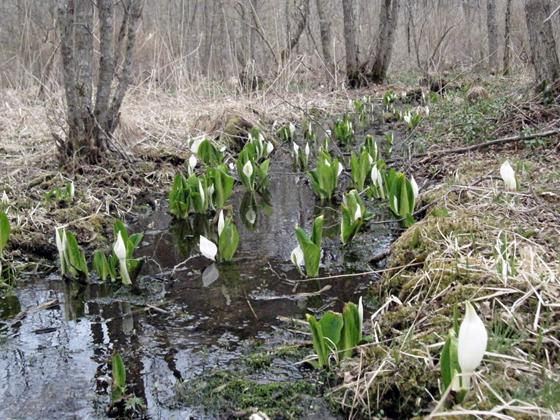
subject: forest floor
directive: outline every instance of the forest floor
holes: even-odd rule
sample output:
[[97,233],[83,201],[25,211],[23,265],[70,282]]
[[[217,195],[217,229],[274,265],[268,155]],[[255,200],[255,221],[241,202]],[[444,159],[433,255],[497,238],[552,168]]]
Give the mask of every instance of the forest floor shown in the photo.
[[[478,148],[474,145],[501,138],[560,130],[560,105],[544,105],[542,98],[532,92],[525,79],[494,77],[476,81],[457,79],[457,89],[449,89],[444,95],[426,94],[431,114],[405,139],[410,155],[398,157],[392,165],[413,174],[420,185],[421,218],[393,244],[385,273],[366,298],[366,309],[374,315],[365,322],[365,333],[373,339],[360,347],[355,357],[345,361],[334,370],[341,380],[327,395],[351,417],[388,417],[490,415],[500,418],[552,417],[560,408],[560,134]],[[269,93],[265,95],[243,96],[220,93],[198,97],[191,92],[171,94],[134,89],[127,99],[118,136],[131,161],[110,160],[105,166],[78,165],[72,173],[60,169],[51,132],[61,120],[54,102],[48,107],[31,92],[6,91],[0,109],[0,192],[5,191],[10,203],[1,205],[15,214],[9,256],[25,272],[53,272],[57,253],[53,226],[69,225],[90,253],[109,237],[114,217],[132,221],[164,201],[176,171],[189,157],[187,140],[201,134],[216,136],[234,152],[236,148],[234,125],[255,124],[269,130],[275,122],[302,121],[312,115],[339,115],[348,109],[348,101],[366,94],[380,100],[388,86],[359,91]],[[467,299],[475,304],[489,332],[489,347],[466,400],[457,406],[441,387],[438,357],[456,312],[462,315]],[[518,191],[505,192],[498,169],[508,159],[517,173]],[[76,194],[71,206],[56,196],[73,180]],[[397,81],[391,87],[395,92],[416,90],[419,86]],[[468,90],[474,84],[484,87],[485,93],[469,99]],[[511,270],[506,276],[501,270],[506,262]],[[454,150],[473,146],[472,150]]]

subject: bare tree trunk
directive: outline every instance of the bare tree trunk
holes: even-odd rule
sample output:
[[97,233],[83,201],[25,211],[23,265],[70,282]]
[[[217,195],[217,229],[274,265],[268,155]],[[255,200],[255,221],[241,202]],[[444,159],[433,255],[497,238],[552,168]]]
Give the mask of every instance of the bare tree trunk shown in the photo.
[[[95,108],[93,108],[93,59],[94,3],[90,0],[59,0],[57,9],[58,15],[58,27],[61,39],[61,49],[66,106],[67,133],[65,140],[54,134],[63,163],[68,157],[77,157],[90,162],[98,162],[103,159],[109,147],[109,141],[118,123],[120,109],[129,84],[132,70],[132,61],[137,29],[141,16],[143,0],[127,0],[123,1],[124,17],[116,43],[113,39],[114,25],[114,10],[115,4],[113,0],[98,0],[95,4],[98,10],[99,24],[99,73],[95,98]],[[126,34],[126,45],[116,88],[112,96],[112,87],[116,72],[115,50],[120,51],[119,47]]]
[[[282,52],[281,57],[283,61],[287,60],[292,51],[296,48],[298,44],[302,34],[307,24],[308,19],[310,11],[310,5],[309,0],[303,0],[298,4],[296,4],[296,9],[297,19],[295,28],[293,32],[289,29],[287,41],[287,46],[286,50]],[[290,17],[288,12],[289,8],[287,8],[287,21],[290,22]],[[291,29],[291,22],[286,25]]]
[[488,42],[488,60],[490,72],[495,72],[498,68],[498,58],[497,54],[498,46],[498,36],[497,32],[496,11],[496,4],[495,0],[487,0],[487,20]]
[[354,10],[354,0],[342,0],[343,13],[344,19],[344,36],[346,55],[346,67],[347,79],[350,87],[358,87],[360,84],[359,63],[359,54],[356,36],[356,28],[357,28]]
[[504,47],[503,64],[503,74],[506,75],[509,73],[510,67],[510,53],[511,39],[510,41],[511,33],[511,12],[512,0],[507,0],[506,6],[505,19]]
[[466,49],[467,53],[472,57],[472,26],[473,28],[472,9],[473,5],[469,3],[472,0],[462,0],[462,6],[463,12],[466,24],[466,31],[465,35],[466,39]]
[[332,52],[333,50],[333,36],[330,17],[327,10],[328,4],[328,0],[316,0],[316,4],[319,17],[320,32],[323,55],[326,68],[327,68],[328,76],[333,79],[335,78],[335,65]]
[[399,6],[399,0],[382,0],[379,25],[377,45],[370,77],[374,83],[380,83],[385,80],[390,63],[394,44],[394,38],[398,22]]
[[529,35],[529,41],[531,49],[531,60],[535,70],[536,82],[542,87],[544,83],[552,83],[560,78],[560,65],[555,42],[551,20],[545,21],[551,13],[549,0],[527,0],[525,4],[525,11],[527,24]]

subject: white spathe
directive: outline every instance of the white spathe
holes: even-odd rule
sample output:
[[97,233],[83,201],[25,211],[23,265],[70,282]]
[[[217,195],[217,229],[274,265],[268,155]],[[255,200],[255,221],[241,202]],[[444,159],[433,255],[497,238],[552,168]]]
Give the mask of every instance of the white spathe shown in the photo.
[[414,198],[417,199],[419,192],[419,188],[413,176],[411,174],[410,183],[412,187],[413,193]]
[[206,197],[204,196],[206,195],[200,179],[199,180],[198,185],[200,197],[202,205],[203,206],[204,206]]
[[274,149],[274,148],[273,144],[269,141],[266,146],[266,151],[267,155],[270,155]]
[[295,132],[295,126],[294,124],[290,122],[289,125],[289,131],[291,136],[293,136]]
[[243,172],[246,177],[249,178],[252,176],[253,172],[253,166],[250,160],[249,160],[244,164],[243,168]]
[[126,246],[123,239],[120,230],[117,235],[117,239],[113,247],[113,251],[115,255],[119,261],[119,269],[121,277],[123,284],[128,285],[132,284],[128,271],[127,262],[127,253]]
[[73,181],[70,182],[69,190],[69,194],[71,199],[73,199],[75,195],[75,186]]
[[11,202],[10,201],[5,191],[4,190],[1,199],[2,204],[7,205]]
[[500,174],[505,184],[507,190],[511,191],[515,191],[517,188],[517,183],[514,171],[507,159],[500,167]]
[[380,173],[376,165],[375,164],[372,168],[371,173],[371,179],[373,184],[376,185],[377,185],[380,178]]
[[296,159],[299,153],[299,147],[294,141],[293,143],[293,147],[294,153],[296,157]]
[[191,146],[191,152],[195,154],[197,153],[200,145],[205,139],[203,136],[201,137],[199,137],[194,140]]
[[470,380],[470,376],[480,364],[482,360],[487,347],[488,335],[483,322],[477,314],[471,303],[467,301],[465,316],[460,326],[458,340],[458,360],[463,376],[464,388],[469,388]]
[[211,241],[205,237],[201,235],[200,237],[199,244],[199,249],[201,253],[204,257],[213,261],[215,261],[215,260],[218,250],[217,246]]
[[189,173],[192,173],[197,165],[198,162],[196,156],[193,154],[189,157],[188,164]]
[[225,226],[224,216],[223,214],[223,210],[220,210],[219,216],[218,219],[218,234],[220,237]]
[[306,156],[306,158],[308,158],[310,153],[310,150],[309,145],[310,144],[306,143],[304,151]]
[[363,303],[362,296],[360,296],[358,303],[358,307],[359,325],[359,330],[360,334],[362,333],[363,329]]
[[300,246],[298,245],[297,247],[292,250],[291,255],[290,257],[293,264],[299,267],[304,266],[304,255],[302,250]]
[[357,205],[356,210],[354,216],[354,220],[357,220],[362,218],[362,213],[360,205]]
[[340,175],[344,169],[343,165],[339,162],[338,161],[337,177],[340,176]]
[[65,264],[66,242],[66,237],[65,228],[61,227],[55,228],[55,239],[60,261],[61,272],[64,276],[65,272]]

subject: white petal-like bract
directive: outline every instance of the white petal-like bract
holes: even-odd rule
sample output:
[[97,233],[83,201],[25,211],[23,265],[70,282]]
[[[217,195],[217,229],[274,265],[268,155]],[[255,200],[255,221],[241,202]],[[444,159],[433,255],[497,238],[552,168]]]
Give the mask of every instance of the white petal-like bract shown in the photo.
[[511,191],[515,191],[517,188],[517,184],[514,171],[507,159],[500,167],[500,174],[505,184],[507,190]]
[[117,237],[117,239],[113,247],[113,250],[115,254],[119,260],[126,260],[127,256],[126,247],[120,231],[119,230]]
[[252,176],[253,172],[253,166],[250,160],[249,160],[244,164],[243,168],[243,172],[246,177],[249,178]]
[[470,302],[467,302],[465,316],[460,326],[458,340],[458,361],[463,374],[468,374],[473,372],[480,364],[486,350],[488,337],[486,329],[483,322],[477,314]]
[[197,153],[200,145],[205,139],[204,137],[197,137],[193,142],[191,146],[191,152],[195,154]]
[[297,266],[304,266],[304,255],[302,250],[300,246],[298,245],[297,247],[292,250],[291,255],[290,257],[293,264]]
[[194,170],[198,162],[196,157],[193,153],[189,158],[188,163],[189,172],[192,173]]
[[273,144],[269,141],[266,146],[266,151],[267,155],[270,155],[274,149],[274,148]]
[[417,198],[419,193],[419,189],[417,184],[413,176],[411,174],[410,182],[413,191],[413,195],[415,199]]
[[205,237],[201,235],[199,241],[199,249],[202,255],[208,259],[215,261],[216,256],[218,251],[216,244],[215,244],[211,241]]
[[340,175],[344,169],[343,165],[339,162],[338,161],[337,177],[340,176]]
[[223,210],[220,210],[219,216],[218,219],[218,235],[221,236],[221,234],[224,228],[225,224],[224,216],[223,214]]

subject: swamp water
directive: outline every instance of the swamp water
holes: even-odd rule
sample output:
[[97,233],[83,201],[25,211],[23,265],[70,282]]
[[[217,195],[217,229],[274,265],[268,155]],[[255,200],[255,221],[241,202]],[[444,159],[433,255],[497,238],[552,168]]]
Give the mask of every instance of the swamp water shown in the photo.
[[[81,285],[65,282],[56,275],[20,282],[13,294],[0,300],[0,419],[104,418],[109,401],[111,376],[110,363],[112,352],[122,353],[127,373],[128,390],[143,400],[146,407],[145,416],[156,419],[221,418],[248,414],[228,412],[225,406],[209,407],[209,399],[195,392],[204,380],[217,372],[238,372],[258,384],[312,383],[316,372],[296,362],[311,352],[310,337],[297,332],[285,318],[305,320],[305,313],[331,309],[340,310],[344,302],[356,300],[376,278],[372,275],[297,282],[301,278],[290,261],[290,252],[297,244],[293,228],[297,223],[309,230],[313,217],[323,211],[326,217],[322,275],[367,271],[377,267],[368,264],[369,259],[386,250],[395,237],[394,224],[375,224],[365,228],[346,249],[341,248],[338,238],[339,229],[336,208],[314,208],[315,199],[302,173],[293,173],[289,153],[280,149],[272,155],[270,189],[265,197],[247,195],[239,185],[230,203],[241,237],[240,246],[233,264],[212,264],[198,254],[198,235],[203,234],[213,239],[216,227],[203,217],[195,217],[187,222],[174,221],[162,208],[132,225],[130,231],[145,231],[145,236],[137,255],[146,257],[136,291],[126,291],[110,284]],[[307,418],[336,418],[319,397],[307,397],[296,390],[294,405],[302,405],[295,412]],[[297,359],[286,359],[276,354],[256,369],[247,369],[255,351],[270,353],[291,346],[300,350]],[[391,219],[386,210],[373,209],[376,219]]]

